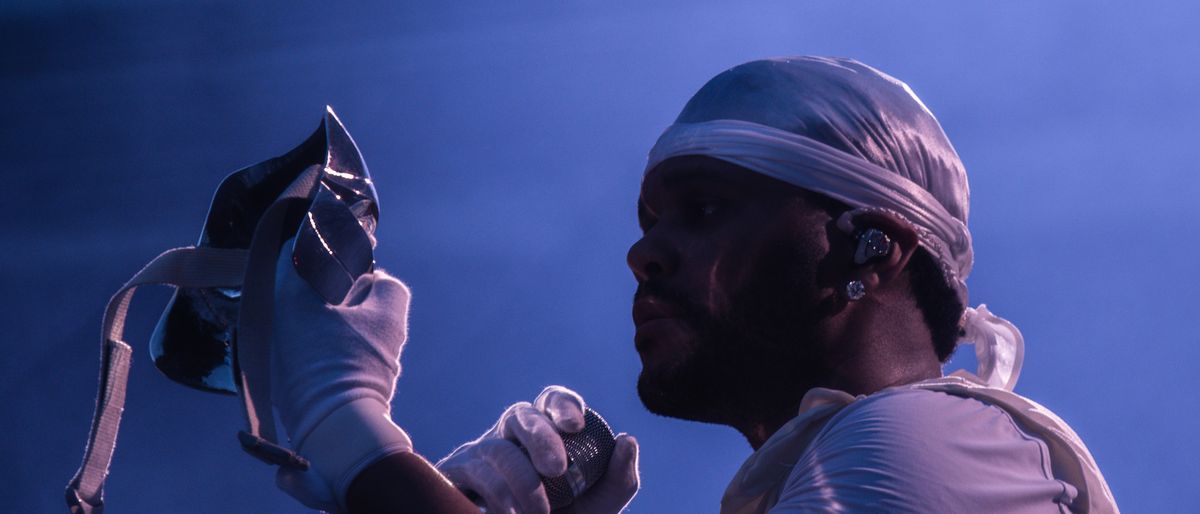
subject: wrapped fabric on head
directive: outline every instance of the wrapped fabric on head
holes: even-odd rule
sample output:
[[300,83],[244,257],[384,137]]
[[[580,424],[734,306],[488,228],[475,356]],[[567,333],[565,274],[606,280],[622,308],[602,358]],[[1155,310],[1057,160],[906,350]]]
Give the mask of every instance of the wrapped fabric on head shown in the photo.
[[[845,203],[852,208],[838,220],[838,227],[850,234],[855,228],[855,217],[868,212],[881,212],[911,226],[918,235],[919,243],[939,262],[945,279],[965,307],[970,304],[966,280],[974,263],[971,238],[967,225],[969,193],[965,169],[935,118],[904,83],[854,60],[813,57],[797,57],[750,62],[716,76],[691,99],[675,123],[664,131],[649,155],[646,174],[669,158],[696,154],[713,157]],[[967,307],[961,324],[965,334],[960,343],[977,343],[978,378],[990,386],[1010,389],[1015,385],[1023,354],[1023,340],[1016,327],[980,306],[978,310]],[[802,134],[818,133],[833,145]]]

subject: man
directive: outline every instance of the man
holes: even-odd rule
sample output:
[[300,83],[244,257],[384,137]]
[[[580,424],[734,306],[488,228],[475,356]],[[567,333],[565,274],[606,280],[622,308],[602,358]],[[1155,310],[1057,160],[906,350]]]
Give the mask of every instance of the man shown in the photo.
[[[934,117],[903,83],[853,60],[803,57],[749,62],[718,75],[697,92],[651,152],[637,209],[644,236],[629,249],[628,263],[638,283],[633,315],[637,330],[634,342],[643,364],[637,390],[647,409],[662,415],[731,426],[742,433],[755,451],[729,484],[720,510],[729,513],[836,511],[965,512],[1117,512],[1117,507],[1093,459],[1070,427],[1042,407],[1011,392],[1020,370],[1023,342],[1017,328],[983,308],[965,308],[972,252],[967,223],[969,195],[964,167]],[[397,367],[349,365],[347,376],[377,376],[370,407],[345,408],[294,433],[287,412],[304,413],[310,401],[285,401],[279,406],[289,433],[350,512],[384,510],[413,501],[427,502],[418,511],[465,512],[473,509],[412,452],[404,433],[385,420]],[[476,493],[493,511],[544,512],[549,509],[537,477],[556,475],[566,468],[557,429],[569,432],[582,427],[583,399],[566,389],[550,388],[533,403],[511,406],[493,429],[444,458],[437,467],[456,487]],[[637,489],[636,441],[622,435],[605,479],[581,496],[575,512],[620,511]],[[341,313],[352,338],[370,342],[375,354],[398,360],[404,327],[379,330],[376,313]],[[979,372],[942,377],[941,367],[960,341],[976,344]],[[276,327],[281,347],[289,333],[298,341],[316,315]],[[345,433],[364,443],[349,456],[334,448]],[[288,298],[304,294],[284,288],[276,297],[281,309],[298,311]],[[357,289],[366,304],[376,299],[368,285]],[[407,305],[406,291],[383,304]],[[283,376],[301,373],[283,365]],[[355,397],[350,386],[340,396]]]

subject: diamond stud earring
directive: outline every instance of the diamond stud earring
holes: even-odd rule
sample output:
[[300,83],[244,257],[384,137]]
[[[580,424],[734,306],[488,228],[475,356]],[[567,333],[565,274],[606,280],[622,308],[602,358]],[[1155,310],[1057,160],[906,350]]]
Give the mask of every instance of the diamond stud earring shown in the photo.
[[866,289],[864,284],[859,280],[850,280],[845,287],[845,293],[847,298],[851,301],[856,301],[862,298],[866,295]]

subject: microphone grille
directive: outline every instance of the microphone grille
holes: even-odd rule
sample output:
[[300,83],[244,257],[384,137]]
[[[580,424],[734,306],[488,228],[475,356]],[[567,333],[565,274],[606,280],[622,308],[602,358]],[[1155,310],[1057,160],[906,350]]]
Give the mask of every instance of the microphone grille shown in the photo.
[[572,434],[560,433],[565,447],[568,460],[568,470],[562,476],[542,479],[552,509],[558,509],[569,505],[577,497],[597,482],[605,472],[615,447],[615,438],[613,432],[605,420],[597,413],[591,409],[585,409],[584,415],[585,425],[581,431]]

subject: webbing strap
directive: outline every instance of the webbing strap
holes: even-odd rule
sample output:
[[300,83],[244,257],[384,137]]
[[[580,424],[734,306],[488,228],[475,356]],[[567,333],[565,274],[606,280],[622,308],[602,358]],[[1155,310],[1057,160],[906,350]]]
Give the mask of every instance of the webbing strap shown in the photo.
[[242,284],[247,254],[247,250],[194,247],[183,247],[166,251],[154,259],[124,284],[108,303],[102,325],[101,359],[98,390],[95,409],[82,463],[66,490],[67,503],[73,514],[101,514],[103,510],[103,485],[108,473],[123,411],[132,350],[123,340],[124,323],[133,295],[138,287],[147,284],[158,284],[192,288],[219,287],[236,287]]
[[284,234],[284,224],[290,209],[297,208],[298,202],[309,202],[324,167],[314,165],[303,171],[262,215],[255,229],[249,251],[239,309],[236,347],[239,387],[248,429],[239,434],[239,441],[248,453],[270,464],[307,469],[308,462],[278,443],[271,399],[270,356],[270,339],[274,297],[275,269],[281,244],[293,234]]

